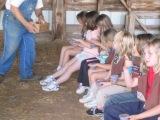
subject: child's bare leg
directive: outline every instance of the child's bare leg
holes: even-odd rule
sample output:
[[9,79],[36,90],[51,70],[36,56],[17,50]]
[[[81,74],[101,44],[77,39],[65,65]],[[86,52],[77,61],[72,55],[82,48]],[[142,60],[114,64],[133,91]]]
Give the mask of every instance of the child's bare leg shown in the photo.
[[88,72],[89,80],[90,82],[92,74],[95,73],[100,72],[104,72],[106,70],[99,68],[94,69],[90,68]]
[[60,84],[68,80],[72,74],[73,73],[80,69],[81,62],[80,64],[79,60],[78,62],[76,58],[74,58],[74,63],[73,61],[72,66],[71,64],[62,76],[61,76],[57,79],[57,83]]
[[70,56],[74,56],[78,53],[81,52],[81,48],[79,47],[74,47],[76,48],[68,49],[65,53],[63,59],[62,66],[63,66],[69,61],[70,57]]
[[68,68],[78,59],[74,58],[72,59],[67,63],[66,64],[64,67],[52,75],[54,78],[60,77],[61,75],[65,73]]
[[90,84],[92,84],[96,82],[96,80],[101,79],[105,79],[106,75],[107,77],[107,72],[105,71],[99,71],[101,72],[92,73],[90,77],[90,81],[89,79]]
[[75,46],[63,46],[60,54],[59,66],[62,66],[63,65],[63,61],[64,57],[66,51],[74,47]]
[[88,72],[88,76],[91,76],[92,73],[98,72],[105,71],[104,69],[100,68],[94,68],[96,69],[92,68],[89,68]]

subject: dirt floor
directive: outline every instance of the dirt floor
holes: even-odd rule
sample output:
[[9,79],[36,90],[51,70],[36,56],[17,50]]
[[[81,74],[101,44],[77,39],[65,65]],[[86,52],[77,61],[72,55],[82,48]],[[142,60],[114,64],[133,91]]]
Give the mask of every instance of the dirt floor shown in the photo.
[[[18,81],[19,77],[18,76],[18,69],[17,65],[18,61],[17,59],[13,67],[9,72],[6,77],[4,83],[0,85],[0,120],[97,120],[100,118],[88,116],[86,113],[86,109],[83,106],[83,105],[78,102],[79,96],[75,93],[77,85],[76,79],[77,77],[77,73],[73,75],[71,79],[60,87],[60,91],[56,92],[46,92],[42,91],[38,81],[36,81],[28,83],[28,86],[22,87]],[[38,74],[45,75],[52,73],[55,68],[56,68],[59,56],[59,54],[62,44],[62,42],[57,40],[58,41],[51,42],[53,41],[48,42],[40,43],[37,44],[37,59],[36,63],[34,67],[34,71]]]

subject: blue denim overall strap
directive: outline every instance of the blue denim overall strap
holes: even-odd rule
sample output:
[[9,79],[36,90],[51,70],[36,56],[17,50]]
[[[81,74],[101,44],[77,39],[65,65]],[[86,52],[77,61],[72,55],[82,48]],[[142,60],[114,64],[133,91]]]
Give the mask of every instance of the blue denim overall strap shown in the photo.
[[37,1],[39,0],[25,0],[20,6],[19,8],[22,14],[27,21],[31,21],[31,16],[36,7]]

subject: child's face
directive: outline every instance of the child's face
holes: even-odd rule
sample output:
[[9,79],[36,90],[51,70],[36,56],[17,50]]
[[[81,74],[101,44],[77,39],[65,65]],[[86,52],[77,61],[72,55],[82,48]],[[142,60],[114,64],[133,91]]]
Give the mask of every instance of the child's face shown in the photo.
[[82,27],[84,24],[83,22],[79,17],[78,22]]
[[110,48],[112,47],[112,42],[110,41],[109,40],[106,44],[107,47]]
[[117,51],[121,50],[120,49],[120,44],[117,44],[119,43],[114,41],[113,44],[113,48]]
[[145,62],[148,67],[152,67],[156,65],[158,62],[158,58],[156,54],[156,48],[153,46],[148,47],[150,46],[144,48],[144,56]]

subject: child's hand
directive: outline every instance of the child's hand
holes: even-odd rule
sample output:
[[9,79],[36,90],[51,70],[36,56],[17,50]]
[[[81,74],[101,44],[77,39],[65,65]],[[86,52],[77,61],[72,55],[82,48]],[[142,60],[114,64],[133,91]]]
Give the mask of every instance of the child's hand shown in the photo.
[[124,68],[128,69],[128,68],[133,66],[132,60],[131,62],[128,58],[125,59]]
[[138,115],[131,115],[130,117],[129,115],[129,120],[139,120],[138,117]]
[[109,86],[113,84],[111,82],[101,81],[99,83],[100,86]]

